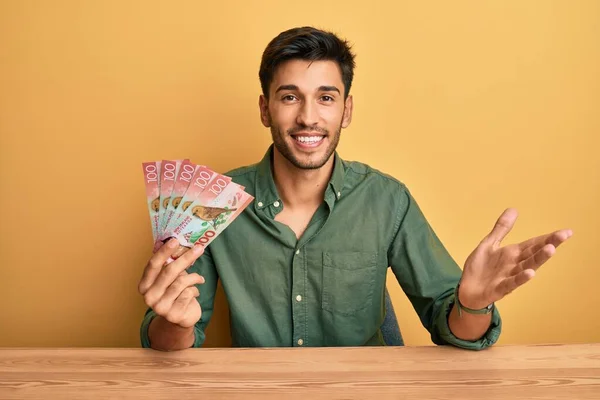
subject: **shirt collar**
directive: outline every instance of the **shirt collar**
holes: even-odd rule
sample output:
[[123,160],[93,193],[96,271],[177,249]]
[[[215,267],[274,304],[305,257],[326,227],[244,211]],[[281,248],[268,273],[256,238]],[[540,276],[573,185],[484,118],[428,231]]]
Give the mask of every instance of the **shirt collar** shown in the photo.
[[[255,197],[254,206],[256,210],[261,210],[271,205],[276,202],[281,202],[273,177],[272,169],[273,145],[271,145],[266,152],[263,158],[257,165],[257,173],[255,183]],[[343,160],[339,156],[337,152],[334,153],[334,169],[325,194],[325,199],[332,208],[335,202],[341,198],[344,183],[345,169]],[[328,201],[330,199],[333,201]]]

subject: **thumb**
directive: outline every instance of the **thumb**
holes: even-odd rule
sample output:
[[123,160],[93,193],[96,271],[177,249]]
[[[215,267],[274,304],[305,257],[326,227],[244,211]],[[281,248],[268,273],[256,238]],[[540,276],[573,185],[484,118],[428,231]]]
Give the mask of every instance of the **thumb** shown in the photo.
[[491,232],[486,236],[485,241],[491,242],[492,245],[499,245],[505,237],[512,229],[518,216],[517,210],[513,208],[507,208],[501,215],[496,222]]

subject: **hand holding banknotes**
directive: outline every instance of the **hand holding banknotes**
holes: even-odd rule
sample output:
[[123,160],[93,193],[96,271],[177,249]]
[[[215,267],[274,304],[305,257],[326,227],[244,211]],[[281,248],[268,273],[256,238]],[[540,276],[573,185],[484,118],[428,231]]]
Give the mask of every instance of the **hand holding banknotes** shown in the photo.
[[184,328],[192,327],[201,318],[201,308],[199,303],[196,299],[199,295],[199,291],[195,285],[204,283],[204,278],[196,273],[187,273],[185,269],[195,262],[197,258],[203,254],[203,247],[199,245],[194,246],[192,250],[185,253],[176,260],[164,266],[167,261],[178,248],[179,243],[177,239],[171,239],[158,249],[146,265],[143,275],[138,287],[139,292],[143,295],[146,305],[154,310],[157,315],[162,317],[169,322]]
[[145,302],[157,315],[150,324],[148,333],[154,348],[180,349],[190,347],[194,339],[194,325],[201,319],[202,311],[197,297],[201,294],[196,286],[205,282],[204,278],[197,273],[189,273],[185,270],[203,254],[205,248],[214,240],[235,220],[254,198],[244,191],[244,187],[235,184],[230,177],[215,172],[206,166],[196,164],[186,160],[165,160],[142,163],[146,193],[146,202],[150,219],[154,243],[152,256],[145,267],[138,289]]

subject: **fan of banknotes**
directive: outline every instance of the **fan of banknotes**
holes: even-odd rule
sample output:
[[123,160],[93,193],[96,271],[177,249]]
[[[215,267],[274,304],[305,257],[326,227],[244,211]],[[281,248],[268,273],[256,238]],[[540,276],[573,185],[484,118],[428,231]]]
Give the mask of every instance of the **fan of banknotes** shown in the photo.
[[244,187],[232,182],[230,177],[215,172],[205,166],[195,164],[186,159],[184,160],[165,160],[142,163],[144,173],[148,210],[150,215],[155,251],[166,241],[174,237],[179,241],[179,248],[171,258],[176,259],[195,245],[207,246],[255,199],[244,191]]

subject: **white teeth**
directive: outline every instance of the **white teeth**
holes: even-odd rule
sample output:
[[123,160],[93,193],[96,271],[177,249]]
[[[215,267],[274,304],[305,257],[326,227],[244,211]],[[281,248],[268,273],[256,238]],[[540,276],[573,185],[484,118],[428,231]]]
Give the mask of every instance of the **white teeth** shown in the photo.
[[323,138],[323,136],[296,136],[295,139],[300,142],[305,143],[313,143],[320,142]]

